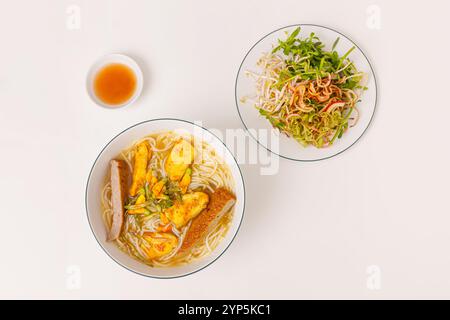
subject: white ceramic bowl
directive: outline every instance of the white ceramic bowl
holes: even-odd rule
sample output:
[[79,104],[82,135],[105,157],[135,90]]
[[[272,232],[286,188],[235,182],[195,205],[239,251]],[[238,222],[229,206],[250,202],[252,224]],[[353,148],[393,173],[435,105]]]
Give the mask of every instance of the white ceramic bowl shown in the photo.
[[[212,263],[221,256],[230,245],[238,231],[242,220],[245,206],[245,191],[243,178],[239,167],[234,157],[222,141],[206,129],[187,121],[174,119],[156,119],[139,123],[123,131],[117,135],[103,148],[92,167],[87,183],[85,200],[87,214],[89,223],[95,237],[102,248],[112,259],[125,268],[136,273],[146,276],[158,278],[170,278],[179,277],[191,274],[204,268]],[[106,241],[106,231],[101,212],[101,192],[109,167],[110,160],[135,141],[150,133],[168,130],[179,132],[186,132],[209,143],[222,157],[231,170],[235,183],[235,191],[237,199],[231,226],[226,236],[211,254],[188,265],[165,268],[153,268],[134,259],[120,250],[115,244]]]
[[[261,39],[252,47],[245,57],[239,69],[236,81],[235,90],[237,110],[242,121],[249,134],[261,145],[270,151],[284,158],[300,161],[312,161],[326,159],[338,154],[350,148],[364,133],[368,127],[374,114],[377,102],[377,87],[374,72],[369,61],[363,52],[354,42],[344,35],[327,27],[307,24],[300,24],[282,28],[272,32]],[[364,91],[357,106],[360,113],[360,117],[358,123],[344,134],[341,139],[337,139],[332,146],[320,149],[312,146],[304,147],[294,140],[274,130],[268,120],[258,113],[249,98],[245,103],[240,100],[244,97],[254,97],[256,92],[255,81],[250,77],[245,75],[245,71],[251,71],[258,73],[260,69],[256,64],[262,54],[270,52],[278,43],[278,39],[286,39],[286,32],[291,33],[297,26],[301,27],[300,37],[304,38],[309,36],[311,32],[315,33],[325,45],[325,49],[330,50],[337,37],[341,38],[335,50],[342,56],[352,47],[356,47],[349,56],[359,70],[367,74],[367,84],[368,90]],[[273,150],[272,140],[258,138],[256,134],[260,130],[273,130],[278,140],[277,150]]]
[[[115,109],[126,106],[130,105],[137,100],[140,95],[142,91],[143,85],[143,75],[141,70],[138,64],[131,58],[125,55],[121,54],[110,54],[103,57],[96,61],[89,71],[87,77],[87,90],[91,98],[94,102],[100,106],[105,107],[109,109]],[[114,63],[123,64],[131,69],[134,73],[136,77],[136,88],[134,93],[128,100],[121,104],[112,105],[105,103],[97,97],[94,91],[94,83],[95,77],[100,70],[105,66]]]

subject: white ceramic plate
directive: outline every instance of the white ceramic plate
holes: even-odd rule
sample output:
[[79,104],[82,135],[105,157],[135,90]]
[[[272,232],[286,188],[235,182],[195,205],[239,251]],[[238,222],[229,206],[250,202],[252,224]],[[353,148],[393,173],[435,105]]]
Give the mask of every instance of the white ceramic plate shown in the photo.
[[[241,119],[249,134],[261,145],[270,151],[284,158],[300,161],[312,161],[326,159],[343,152],[354,144],[363,134],[371,122],[376,107],[377,95],[376,79],[371,65],[367,58],[358,46],[346,36],[336,31],[326,27],[315,25],[304,24],[285,27],[272,32],[261,39],[253,46],[244,58],[238,72],[235,89],[237,109]],[[279,138],[278,150],[274,150],[271,146],[271,140],[265,141],[258,139],[257,132],[262,129],[267,130],[273,130],[271,125],[254,107],[251,101],[242,102],[240,98],[256,96],[255,80],[245,74],[245,71],[261,72],[256,63],[263,53],[270,52],[278,43],[278,39],[286,39],[286,32],[290,33],[299,26],[301,27],[300,37],[308,37],[313,31],[325,45],[325,49],[330,50],[336,38],[341,37],[336,49],[340,55],[345,54],[351,47],[356,46],[355,50],[350,54],[349,59],[353,61],[358,70],[365,72],[368,77],[367,84],[368,90],[364,91],[358,104],[358,109],[360,113],[360,118],[357,124],[346,132],[341,139],[337,139],[332,146],[320,149],[312,146],[304,147],[294,140],[274,130],[275,135]]]
[[[121,54],[110,54],[101,58],[95,62],[89,71],[87,76],[87,80],[86,84],[89,95],[94,102],[100,106],[105,107],[109,109],[115,109],[130,105],[138,99],[142,91],[143,87],[143,81],[144,81],[142,72],[138,64],[131,58],[125,55]],[[105,103],[97,97],[94,91],[94,83],[95,77],[100,70],[105,66],[114,63],[123,64],[131,69],[134,73],[136,77],[136,88],[134,93],[128,100],[121,104],[114,105],[110,105]]]
[[[86,210],[90,226],[99,244],[110,257],[119,264],[129,270],[145,276],[160,278],[171,278],[183,276],[199,271],[209,265],[222,255],[232,242],[238,231],[242,220],[245,206],[245,193],[243,177],[235,159],[223,142],[209,131],[188,121],[173,119],[154,119],[137,124],[125,130],[113,138],[103,149],[95,161],[90,173],[86,189]],[[188,133],[209,143],[222,157],[231,170],[235,183],[235,192],[237,200],[234,210],[234,214],[231,226],[225,237],[211,254],[188,265],[165,268],[153,268],[134,259],[120,250],[115,244],[106,241],[106,231],[101,212],[101,192],[109,167],[110,160],[135,141],[151,133],[168,130],[183,133]]]

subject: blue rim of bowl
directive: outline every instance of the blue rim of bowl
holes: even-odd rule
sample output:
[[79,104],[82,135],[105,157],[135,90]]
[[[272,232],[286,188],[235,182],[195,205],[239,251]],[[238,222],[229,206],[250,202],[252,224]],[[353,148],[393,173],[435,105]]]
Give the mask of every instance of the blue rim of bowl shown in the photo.
[[[173,279],[185,277],[196,273],[206,268],[211,265],[221,257],[226,252],[233,242],[239,231],[244,218],[246,201],[246,196],[245,181],[240,167],[235,157],[223,141],[213,133],[207,129],[199,125],[187,120],[172,118],[158,118],[139,122],[123,130],[112,138],[102,149],[96,158],[90,170],[85,189],[85,207],[87,219],[92,233],[97,242],[102,249],[112,260],[125,269],[141,276],[157,279]],[[210,262],[203,266],[191,272],[175,276],[170,276],[166,277],[162,276],[153,276],[142,273],[132,269],[126,266],[111,256],[98,239],[95,233],[90,220],[87,201],[88,197],[88,189],[92,172],[100,156],[103,152],[114,140],[125,132],[135,127],[145,123],[157,121],[161,121],[164,120],[177,121],[187,123],[200,128],[204,130],[213,136],[221,142],[232,157],[239,171],[241,177],[243,188],[243,202],[242,215],[237,228],[231,240],[221,253]]]
[[[350,38],[344,34],[330,27],[316,24],[306,24],[294,24],[282,27],[268,33],[258,40],[248,51],[245,55],[240,65],[236,76],[235,85],[235,104],[240,119],[245,129],[249,136],[265,149],[273,154],[285,159],[301,162],[314,162],[329,159],[343,153],[357,143],[366,132],[372,123],[377,108],[378,100],[378,86],[375,71],[370,61],[364,51]],[[370,119],[366,127],[358,138],[346,148],[329,156],[315,159],[298,159],[289,157],[275,152],[261,143],[251,132],[243,119],[239,109],[239,104],[237,94],[237,86],[240,73],[245,60],[252,50],[263,40],[272,34],[282,30],[294,27],[301,27],[304,26],[311,26],[326,29],[334,32],[349,40],[363,55],[369,65],[374,79],[375,89],[375,97],[374,108]]]

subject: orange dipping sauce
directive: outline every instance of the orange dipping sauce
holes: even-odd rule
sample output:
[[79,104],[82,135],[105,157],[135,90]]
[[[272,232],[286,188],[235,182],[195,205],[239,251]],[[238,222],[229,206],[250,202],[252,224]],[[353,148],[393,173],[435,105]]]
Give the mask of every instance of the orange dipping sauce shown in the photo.
[[94,94],[104,103],[111,106],[121,105],[131,99],[136,90],[137,84],[136,76],[133,70],[129,67],[120,63],[112,63],[105,66],[99,70],[94,79]]

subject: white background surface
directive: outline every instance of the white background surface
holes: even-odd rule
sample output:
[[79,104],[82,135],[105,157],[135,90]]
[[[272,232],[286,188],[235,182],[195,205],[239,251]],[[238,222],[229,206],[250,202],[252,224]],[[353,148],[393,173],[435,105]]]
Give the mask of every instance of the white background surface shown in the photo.
[[[450,221],[448,205],[450,152],[447,137],[450,115],[448,99],[449,49],[447,27],[449,3],[444,1],[323,1],[318,4],[312,1],[1,1],[0,20],[0,141],[2,148],[0,161],[1,231],[0,298],[7,298],[331,298],[450,298]],[[207,128],[241,128],[234,101],[234,81],[240,63],[247,50],[260,38],[274,29],[294,23],[317,23],[335,28],[356,41],[372,61],[379,83],[379,104],[372,126],[357,144],[340,156],[322,162],[304,163],[281,160],[279,174],[261,177],[258,165],[242,165],[248,200],[243,225],[231,248],[212,266],[189,277],[173,280],[155,280],[133,274],[114,263],[100,248],[89,229],[84,208],[84,193],[88,173],[97,154],[113,135],[138,121],[165,116],[202,121]],[[129,54],[141,63],[146,81],[143,96],[129,109],[109,110],[95,106],[90,100],[85,89],[85,77],[89,67],[98,57],[113,52]],[[68,30],[66,9],[71,3],[81,7],[81,30]],[[367,7],[374,4],[381,8],[381,30],[367,28]],[[381,270],[381,289],[369,290],[367,267],[376,264]],[[80,287],[74,289],[69,285],[71,265],[80,270]]]

